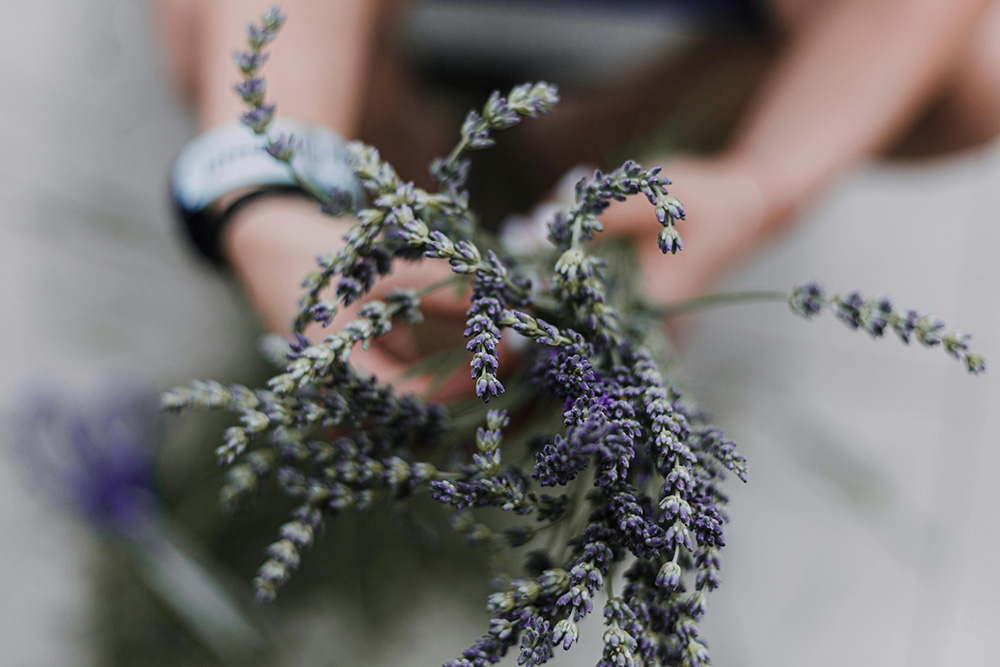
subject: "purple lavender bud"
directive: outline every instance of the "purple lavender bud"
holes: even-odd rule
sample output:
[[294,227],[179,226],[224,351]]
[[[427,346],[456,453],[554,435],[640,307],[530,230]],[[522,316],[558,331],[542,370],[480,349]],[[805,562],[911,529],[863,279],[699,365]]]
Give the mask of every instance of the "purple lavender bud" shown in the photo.
[[931,347],[941,343],[941,337],[940,333],[944,326],[944,322],[930,315],[926,315],[919,319],[915,328],[915,333],[917,338],[923,345]]
[[264,26],[260,26],[250,23],[247,28],[247,43],[253,51],[259,51],[271,42],[276,37],[275,32]]
[[552,656],[552,636],[549,621],[537,616],[531,616],[527,623],[522,637],[521,652],[517,664],[532,667],[546,663]]
[[484,108],[484,118],[493,129],[506,129],[515,125],[520,121],[517,112],[509,107],[505,98],[503,98],[498,90],[494,90],[490,96]]
[[476,381],[475,388],[477,396],[484,400],[484,402],[488,402],[490,397],[498,395],[504,391],[503,386],[495,376],[485,371]]
[[579,640],[579,630],[577,625],[571,619],[561,619],[555,626],[552,635],[552,641],[554,645],[562,644],[564,650],[569,650],[572,645]]
[[[640,192],[646,197],[648,202],[655,207],[657,203],[657,199],[656,194],[650,186],[649,183],[643,183],[640,188]],[[658,221],[661,216],[657,215]],[[664,220],[660,220],[661,224]]]
[[266,152],[276,159],[283,162],[289,162],[294,155],[300,144],[300,142],[291,134],[286,134],[282,133],[277,138],[269,140],[265,146]]
[[309,313],[310,317],[315,321],[325,326],[329,326],[336,313],[336,308],[334,304],[326,299],[317,303],[310,308]]
[[431,163],[430,172],[435,181],[448,190],[457,191],[464,186],[467,180],[471,163],[470,159],[461,159],[454,161],[448,161],[442,158],[437,158]]
[[964,356],[964,361],[969,372],[977,375],[983,373],[986,368],[985,360],[981,355],[974,353],[969,353]]
[[342,276],[337,285],[336,292],[339,297],[341,297],[345,304],[348,305],[352,303],[366,291],[365,286],[362,282],[354,278],[347,276]]
[[943,346],[946,352],[954,358],[959,359],[964,357],[964,353],[968,350],[968,342],[972,336],[959,331],[952,331],[942,337]]
[[793,312],[808,319],[819,313],[827,302],[823,288],[817,282],[808,282],[810,283],[800,284],[795,286],[790,294],[788,303]]
[[566,608],[572,612],[573,619],[577,621],[590,613],[593,609],[593,603],[590,592],[586,586],[579,585],[575,585],[557,599],[556,604],[560,607]]
[[347,190],[336,188],[332,188],[327,191],[327,198],[321,203],[320,208],[321,212],[334,217],[341,217],[355,211],[355,205],[353,193]]
[[682,573],[680,566],[675,561],[667,561],[661,568],[658,573],[656,579],[656,585],[670,591],[678,590]]
[[287,21],[287,16],[281,13],[279,7],[276,5],[269,8],[261,17],[261,25],[267,30],[275,34],[283,25]]
[[662,228],[658,236],[658,246],[663,254],[671,253],[675,254],[683,248],[681,237],[674,226],[670,225]]
[[256,73],[268,58],[269,54],[261,52],[243,51],[236,51],[233,55],[238,67],[245,75],[250,76]]
[[244,102],[255,107],[262,105],[266,91],[266,82],[258,77],[252,76],[234,86],[234,90],[240,95]]
[[604,612],[604,618],[609,622],[614,622],[620,624],[625,624],[636,618],[635,614],[625,601],[619,597],[610,597],[605,605]]
[[530,117],[534,117],[547,113],[559,100],[558,90],[556,86],[545,82],[540,82],[533,84],[526,83],[514,87],[510,92],[507,99],[507,104],[519,114]]
[[675,197],[671,195],[665,197],[660,201],[659,206],[671,220],[685,219],[686,213],[681,202]]
[[861,324],[860,320],[861,316],[860,310],[864,305],[864,300],[859,292],[853,292],[843,297],[834,297],[834,306],[837,317],[848,326],[853,329],[858,329]]
[[703,643],[696,639],[692,638],[687,644],[684,650],[685,653],[684,664],[693,667],[698,667],[710,664],[710,656],[707,648]]
[[500,409],[491,409],[487,411],[486,422],[488,428],[495,431],[506,427],[509,423],[509,418],[506,410]]
[[885,298],[880,298],[882,299],[866,301],[858,313],[859,322],[862,328],[873,337],[877,338],[882,336],[886,327],[888,326],[888,320],[893,313],[891,302]]
[[496,142],[490,137],[489,130],[489,125],[478,112],[470,109],[461,128],[462,136],[470,149],[478,149],[487,148],[493,146]]
[[256,107],[243,113],[241,117],[241,122],[246,125],[257,134],[264,134],[266,131],[273,117],[276,106],[272,104],[270,105],[264,105]]
[[920,316],[916,311],[910,310],[904,315],[896,317],[892,322],[892,327],[902,341],[908,344],[913,333],[917,327]]

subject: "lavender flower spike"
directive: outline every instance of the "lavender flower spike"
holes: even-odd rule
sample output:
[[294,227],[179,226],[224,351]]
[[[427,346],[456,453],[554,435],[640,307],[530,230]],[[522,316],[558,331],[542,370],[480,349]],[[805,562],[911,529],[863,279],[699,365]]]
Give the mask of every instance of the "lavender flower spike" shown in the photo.
[[791,292],[788,302],[792,311],[806,318],[811,318],[825,308],[831,310],[839,320],[852,329],[865,331],[874,338],[881,338],[886,330],[891,330],[907,345],[913,338],[926,347],[941,346],[950,356],[963,362],[970,374],[979,374],[985,371],[986,365],[982,356],[967,349],[970,335],[957,331],[946,332],[944,323],[930,315],[921,316],[915,311],[897,311],[887,298],[866,299],[858,292],[828,297],[824,289],[814,282],[797,285]]

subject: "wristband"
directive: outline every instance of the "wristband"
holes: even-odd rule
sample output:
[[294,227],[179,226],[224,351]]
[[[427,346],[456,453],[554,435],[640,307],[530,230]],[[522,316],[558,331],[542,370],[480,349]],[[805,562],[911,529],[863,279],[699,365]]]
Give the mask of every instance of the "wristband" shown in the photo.
[[[222,264],[221,235],[229,216],[236,210],[231,206],[221,214],[212,209],[212,204],[224,195],[238,189],[252,188],[253,199],[266,194],[300,193],[305,196],[312,196],[300,187],[286,164],[274,158],[265,151],[266,137],[255,134],[242,124],[232,124],[213,129],[198,136],[181,151],[171,170],[170,188],[173,203],[187,238],[201,255],[215,264]],[[347,162],[346,143],[337,133],[323,126],[309,125],[286,119],[276,119],[271,126],[275,136],[293,134],[298,145],[291,162],[296,171],[322,191],[338,190],[349,192],[355,204],[362,201],[363,191]],[[233,203],[249,203],[245,196]]]

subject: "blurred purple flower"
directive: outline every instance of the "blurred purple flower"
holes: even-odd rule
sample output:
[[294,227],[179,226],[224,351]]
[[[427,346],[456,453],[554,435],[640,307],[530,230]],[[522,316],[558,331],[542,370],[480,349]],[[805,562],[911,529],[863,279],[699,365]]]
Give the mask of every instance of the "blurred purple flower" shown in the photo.
[[4,429],[16,463],[23,469],[25,481],[39,496],[81,516],[97,529],[125,537],[135,536],[156,514],[156,487],[153,464],[161,439],[161,420],[154,394],[120,386],[95,392],[86,400],[54,388],[41,389],[30,393],[15,406],[5,420]]

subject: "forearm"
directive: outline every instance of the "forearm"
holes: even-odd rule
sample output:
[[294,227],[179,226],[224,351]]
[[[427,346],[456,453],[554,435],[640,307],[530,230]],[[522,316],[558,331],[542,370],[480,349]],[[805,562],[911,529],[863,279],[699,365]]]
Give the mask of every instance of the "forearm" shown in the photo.
[[298,300],[302,293],[301,282],[315,267],[315,257],[323,252],[339,247],[343,244],[342,237],[349,227],[348,221],[327,218],[319,215],[314,204],[300,197],[263,199],[240,211],[227,227],[223,239],[223,250],[248,297],[269,330],[288,335],[297,312]]
[[[332,2],[305,0],[284,0],[281,10],[290,17],[263,71],[268,81],[268,98],[279,105],[279,114],[308,122],[323,123],[352,138],[357,135],[364,92],[376,30],[385,2],[368,0],[339,0]],[[194,102],[199,125],[204,129],[237,120],[244,107],[232,88],[240,77],[233,61],[233,52],[246,49],[246,26],[257,19],[272,2],[268,0],[214,0],[202,3],[181,3],[174,0],[159,0],[157,8],[166,38],[169,59],[188,95]]]
[[[329,126],[348,138],[357,138],[374,41],[384,3],[370,0],[283,0],[282,9],[289,17],[262,70],[268,85],[267,100],[278,105],[278,116]],[[266,198],[243,209],[230,220],[222,240],[223,252],[263,319],[271,330],[286,332],[294,313],[302,279],[313,266],[316,254],[340,246],[346,223],[322,217],[313,203],[293,198]],[[232,87],[242,78],[233,60],[233,52],[246,49],[246,28],[272,4],[266,0],[213,0],[201,4],[163,0],[157,6],[168,46],[169,62],[187,96],[193,101],[199,125],[204,129],[235,122],[246,107]],[[239,193],[230,193],[216,203],[220,207]]]
[[724,162],[747,174],[760,187],[766,209],[765,228],[777,228],[804,202],[850,163],[885,146],[899,134],[942,82],[989,0],[831,0],[807,17],[766,82],[724,157]]

